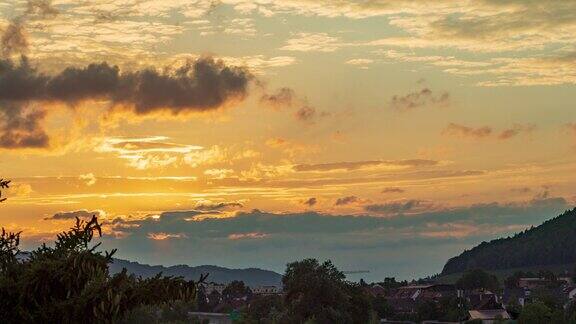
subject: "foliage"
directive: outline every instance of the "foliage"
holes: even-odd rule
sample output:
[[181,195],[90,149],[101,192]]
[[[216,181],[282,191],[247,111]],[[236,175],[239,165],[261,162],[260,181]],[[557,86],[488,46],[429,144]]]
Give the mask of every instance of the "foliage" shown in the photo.
[[539,302],[535,302],[527,305],[524,307],[518,319],[518,324],[545,324],[552,323],[552,310],[543,303]]
[[389,304],[384,296],[377,296],[372,299],[372,307],[373,309],[376,313],[378,317],[379,318],[383,319],[387,318],[391,318],[394,314],[394,310],[392,306]]
[[243,319],[245,323],[257,323],[261,324],[276,323],[278,319],[283,308],[282,299],[279,295],[272,295],[270,296],[259,296],[251,300],[243,315]]
[[484,242],[470,250],[464,252],[460,255],[449,260],[442,271],[443,275],[462,272],[471,269],[481,268],[487,270],[518,268],[548,265],[567,264],[576,262],[576,249],[571,248],[576,245],[576,208],[545,222],[540,226],[526,230],[511,237],[498,239],[488,242]]
[[495,290],[499,289],[499,283],[497,277],[480,269],[476,269],[472,270],[469,270],[464,273],[461,278],[457,281],[456,286],[461,289],[468,290],[480,289]]
[[10,180],[7,180],[0,178],[0,203],[5,201],[8,199],[2,197],[2,189],[8,189],[11,182]]
[[130,311],[143,305],[165,305],[177,301],[194,301],[196,296],[196,283],[179,278],[156,276],[152,278],[142,279],[128,274],[125,270],[110,277],[108,267],[116,250],[100,252],[96,250],[100,244],[90,245],[94,235],[101,235],[101,227],[95,215],[91,220],[85,221],[78,219],[72,228],[59,234],[53,247],[43,245],[23,258],[17,258],[20,233],[11,233],[4,231],[0,239],[0,314],[4,314],[3,323],[22,323],[35,322],[58,323],[107,323],[119,321]]
[[281,323],[302,323],[311,321],[318,324],[331,323],[368,323],[370,314],[370,303],[364,290],[358,285],[347,282],[344,275],[329,260],[321,264],[315,259],[306,259],[301,261],[288,264],[283,280],[285,294],[284,303],[285,308],[280,319]]
[[225,288],[222,293],[222,297],[224,301],[228,303],[236,299],[246,297],[250,298],[252,294],[251,289],[245,285],[243,281],[234,280],[228,284]]

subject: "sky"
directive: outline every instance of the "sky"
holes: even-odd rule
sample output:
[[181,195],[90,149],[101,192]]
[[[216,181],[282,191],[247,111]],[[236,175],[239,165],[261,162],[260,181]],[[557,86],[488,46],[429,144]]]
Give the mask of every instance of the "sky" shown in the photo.
[[416,278],[438,273],[449,258],[486,240],[508,236],[547,220],[574,206],[576,171],[576,1],[568,0],[186,0],[0,0],[0,177],[12,179],[12,186],[1,195],[9,199],[0,206],[0,223],[9,230],[22,231],[24,248],[55,240],[55,234],[70,227],[75,217],[86,218],[96,214],[104,224],[104,248],[120,248],[116,256],[148,264],[212,264],[235,268],[258,267],[283,272],[286,263],[308,257],[332,260],[342,271],[367,270],[366,280],[381,280],[385,277]]

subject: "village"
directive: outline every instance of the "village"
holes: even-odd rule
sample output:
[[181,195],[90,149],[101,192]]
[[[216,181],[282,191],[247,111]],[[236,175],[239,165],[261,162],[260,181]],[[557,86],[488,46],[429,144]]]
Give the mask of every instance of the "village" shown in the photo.
[[[382,282],[366,284],[362,279],[360,284],[370,299],[381,323],[426,323],[430,324],[451,323],[480,323],[485,324],[508,323],[516,323],[522,311],[526,306],[536,303],[543,304],[551,308],[569,308],[576,297],[576,286],[571,276],[555,276],[551,271],[541,271],[535,274],[528,272],[518,272],[507,278],[500,286],[490,281],[495,278],[480,270],[474,270],[465,275],[455,283],[440,283],[423,280],[408,282],[398,282],[393,278],[387,278]],[[274,286],[264,286],[248,287],[239,282],[234,282],[227,285],[211,282],[202,285],[199,297],[205,300],[199,303],[206,306],[199,311],[190,314],[210,323],[234,323],[253,302],[260,302],[267,299],[280,301],[284,294],[282,287]]]

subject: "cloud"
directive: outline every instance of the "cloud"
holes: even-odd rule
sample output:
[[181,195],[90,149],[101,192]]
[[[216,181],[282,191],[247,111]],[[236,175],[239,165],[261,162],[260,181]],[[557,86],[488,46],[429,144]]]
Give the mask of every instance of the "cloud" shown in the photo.
[[423,89],[401,96],[396,95],[392,97],[390,104],[391,108],[401,111],[409,111],[418,108],[432,106],[444,107],[449,105],[450,101],[450,96],[448,92],[443,92],[439,95],[435,95],[429,88],[423,88]]
[[232,209],[245,207],[242,203],[238,202],[220,202],[216,203],[214,202],[206,201],[204,202],[199,202],[194,208],[195,210],[206,211],[220,210],[227,209]]
[[327,112],[318,113],[316,109],[308,104],[307,98],[299,98],[293,89],[286,87],[282,87],[275,92],[270,94],[266,93],[261,96],[260,101],[259,102],[276,110],[281,110],[285,108],[291,108],[297,105],[297,109],[293,114],[295,119],[301,122],[312,124],[319,117],[327,116]]
[[45,218],[45,220],[68,220],[77,218],[82,219],[89,219],[93,217],[91,216],[103,217],[107,216],[105,212],[101,210],[90,211],[83,209],[84,210],[69,211],[63,212],[59,212],[50,217]]
[[152,240],[158,241],[162,241],[172,239],[185,239],[186,235],[179,233],[172,233],[158,232],[156,233],[148,233],[147,237]]
[[60,12],[52,6],[50,0],[27,0],[27,10],[22,14],[12,19],[2,33],[0,37],[0,52],[4,58],[10,57],[13,54],[24,54],[28,51],[29,43],[26,33],[26,26],[30,18],[37,18],[42,19],[55,16]]
[[389,188],[385,188],[380,192],[384,194],[389,193],[404,193],[405,191],[404,189],[396,187],[387,187]]
[[492,135],[493,129],[487,126],[476,128],[474,128],[454,123],[450,123],[442,132],[443,135],[468,138],[479,139],[488,137]]
[[357,59],[351,59],[346,61],[345,63],[349,65],[360,66],[358,67],[364,68],[373,63],[374,63],[374,60],[370,59],[361,58]]
[[88,174],[83,174],[79,176],[80,181],[81,180],[84,180],[87,186],[92,186],[97,183],[97,179],[93,173],[86,173]]
[[[450,123],[442,132],[443,135],[465,138],[477,139],[490,138],[495,133],[493,127],[486,126],[475,128],[454,123]],[[523,134],[531,134],[536,128],[536,126],[532,124],[516,124],[510,128],[500,131],[495,138],[502,140],[508,140]]]
[[432,205],[428,202],[419,200],[407,200],[405,201],[398,201],[390,202],[382,204],[372,204],[364,206],[364,209],[368,212],[384,215],[393,215],[427,211],[432,209]]
[[47,112],[41,108],[34,108],[0,100],[0,148],[10,149],[31,148],[47,148],[50,144],[49,136],[43,128],[43,123],[46,117]]
[[204,148],[200,146],[174,143],[169,141],[170,138],[163,136],[151,136],[147,137],[133,138],[113,137],[105,138],[100,145],[96,147],[96,151],[102,153],[114,153],[119,158],[126,160],[129,166],[139,169],[161,168],[178,163],[187,163],[193,154],[206,154]]
[[302,202],[303,204],[308,206],[311,207],[317,204],[318,201],[317,198],[312,197],[312,198],[307,199]]
[[308,106],[303,106],[303,107],[297,110],[294,115],[297,120],[304,122],[312,122],[315,118],[317,115],[316,109],[312,107]]
[[189,61],[180,67],[165,69],[161,72],[151,69],[121,72],[119,68],[106,63],[92,64],[82,68],[68,67],[61,72],[53,75],[42,74],[32,67],[27,59],[23,58],[18,65],[9,60],[0,60],[0,109],[6,120],[2,126],[0,144],[7,148],[32,147],[48,147],[48,137],[41,124],[49,110],[41,108],[29,112],[29,104],[64,103],[72,107],[88,100],[105,100],[111,103],[110,114],[127,111],[136,115],[163,114],[176,115],[215,110],[245,99],[248,93],[248,84],[253,76],[244,68],[226,66],[222,61],[205,56],[193,61]]
[[[288,261],[310,257],[330,258],[341,268],[357,267],[370,269],[375,281],[393,272],[402,278],[425,276],[440,270],[447,259],[483,241],[509,235],[553,217],[567,208],[565,203],[556,201],[546,204],[527,201],[520,203],[498,203],[464,206],[412,213],[408,215],[395,215],[384,217],[379,213],[371,213],[366,215],[322,214],[312,212],[294,213],[271,213],[259,211],[241,212],[232,217],[222,218],[204,218],[191,221],[194,213],[175,215],[156,219],[150,218],[133,221],[130,227],[119,228],[127,234],[119,238],[104,234],[105,246],[118,248],[123,253],[123,257],[153,264],[213,264],[238,267],[260,267],[282,271]],[[166,245],[158,246],[156,241],[149,238],[150,233],[164,233],[156,238],[171,237],[163,240]],[[390,261],[385,265],[374,261],[383,257]]]
[[367,161],[345,162],[318,164],[302,164],[296,165],[292,168],[298,172],[322,172],[345,171],[351,171],[364,169],[379,168],[399,169],[417,167],[422,167],[435,166],[439,164],[438,161],[422,159],[413,159],[411,160],[381,160]]
[[356,203],[361,201],[362,200],[355,196],[345,196],[347,197],[338,198],[335,203],[336,206],[342,206],[351,204]]
[[230,169],[208,169],[204,171],[204,174],[212,179],[224,179],[234,174],[234,170]]
[[281,87],[283,88],[278,89],[276,93],[270,94],[263,94],[260,99],[261,103],[272,107],[277,109],[281,109],[284,107],[291,107],[296,99],[296,95],[294,90],[286,87]]
[[255,232],[250,232],[248,233],[232,233],[227,237],[231,240],[235,240],[254,239],[261,239],[269,237],[270,235],[265,233]]
[[498,139],[502,140],[506,140],[517,136],[521,134],[529,134],[533,132],[536,128],[536,126],[532,124],[525,125],[517,124],[511,128],[503,130],[498,136]]
[[310,52],[333,52],[343,46],[338,38],[330,36],[325,33],[299,33],[293,38],[287,40],[285,45],[279,49],[289,51]]

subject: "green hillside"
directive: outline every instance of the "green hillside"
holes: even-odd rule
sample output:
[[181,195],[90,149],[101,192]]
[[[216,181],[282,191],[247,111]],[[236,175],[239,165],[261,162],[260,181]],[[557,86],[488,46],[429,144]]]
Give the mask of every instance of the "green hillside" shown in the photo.
[[487,270],[499,270],[519,268],[544,268],[552,267],[556,268],[576,263],[576,208],[545,222],[539,226],[526,230],[511,237],[498,239],[488,242],[484,242],[470,250],[466,250],[458,256],[451,258],[445,265],[441,274],[443,276],[464,272],[465,270],[479,268]]

